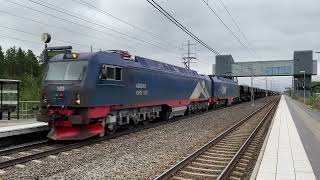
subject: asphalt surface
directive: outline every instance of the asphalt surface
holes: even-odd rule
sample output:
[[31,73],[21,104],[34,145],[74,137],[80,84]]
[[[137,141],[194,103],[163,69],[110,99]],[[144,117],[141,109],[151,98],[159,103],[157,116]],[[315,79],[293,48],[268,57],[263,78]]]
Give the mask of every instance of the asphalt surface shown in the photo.
[[310,162],[314,172],[317,179],[318,180],[320,180],[320,111],[311,108],[307,106],[302,103],[292,99],[289,97],[285,96],[287,103],[297,129],[303,145],[307,154],[308,158]]

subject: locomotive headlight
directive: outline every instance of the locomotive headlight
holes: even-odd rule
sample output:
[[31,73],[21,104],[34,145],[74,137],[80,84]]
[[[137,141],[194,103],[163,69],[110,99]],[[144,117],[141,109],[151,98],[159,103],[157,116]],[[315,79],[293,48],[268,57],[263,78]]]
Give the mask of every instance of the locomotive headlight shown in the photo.
[[76,53],[69,52],[65,53],[63,58],[66,59],[77,59],[78,58],[78,54]]
[[76,94],[75,104],[80,105],[81,101],[80,100],[80,95],[78,94]]
[[42,94],[42,99],[43,103],[47,103],[47,98],[45,93]]
[[77,54],[76,53],[72,53],[72,58],[75,59],[77,58]]

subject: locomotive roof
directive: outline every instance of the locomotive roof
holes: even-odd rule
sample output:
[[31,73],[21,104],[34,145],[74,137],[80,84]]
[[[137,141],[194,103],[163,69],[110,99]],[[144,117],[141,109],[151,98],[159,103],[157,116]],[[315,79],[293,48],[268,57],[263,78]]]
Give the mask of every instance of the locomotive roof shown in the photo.
[[212,76],[215,81],[222,81],[230,83],[235,83],[235,81],[231,79],[220,77],[216,76]]
[[[116,53],[118,52],[98,51],[100,52],[84,53],[77,53],[78,55],[78,60],[82,60],[99,61],[103,63],[106,59],[106,57],[109,61],[105,63],[110,63],[111,65],[128,66],[138,67],[143,68],[152,69],[160,71],[164,71],[166,72],[179,74],[187,76],[191,76],[195,77],[204,78],[203,76],[199,75],[196,71],[177,66],[146,58],[138,56],[133,57],[135,58],[129,59],[123,59],[121,55],[122,54]],[[56,61],[60,61],[64,58],[64,54],[58,54],[50,59],[50,62]]]

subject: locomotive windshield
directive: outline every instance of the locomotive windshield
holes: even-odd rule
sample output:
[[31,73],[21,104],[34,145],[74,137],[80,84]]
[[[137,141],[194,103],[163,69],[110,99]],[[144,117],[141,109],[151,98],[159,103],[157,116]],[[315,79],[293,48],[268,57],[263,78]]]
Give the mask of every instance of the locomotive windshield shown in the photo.
[[82,80],[83,77],[86,71],[88,63],[88,61],[66,61],[62,62],[53,62],[49,63],[49,66],[46,78],[46,80],[57,80],[55,81],[62,80]]

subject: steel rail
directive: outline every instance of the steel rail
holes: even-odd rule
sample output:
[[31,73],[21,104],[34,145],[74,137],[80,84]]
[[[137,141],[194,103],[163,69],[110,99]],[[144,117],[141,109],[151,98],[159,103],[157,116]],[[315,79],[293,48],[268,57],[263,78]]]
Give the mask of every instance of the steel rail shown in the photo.
[[237,123],[220,134],[212,140],[207,143],[191,154],[179,162],[177,164],[166,171],[162,173],[162,174],[155,178],[155,180],[161,180],[168,179],[173,176],[176,173],[183,168],[200,155],[206,151],[215,144],[217,143],[240,126],[249,119],[256,114],[265,108],[273,103],[279,101],[277,100],[273,100],[275,101],[271,101],[248,115]]
[[[53,149],[41,152],[26,156],[9,160],[8,161],[0,162],[0,169],[6,168],[12,166],[23,163],[33,160],[45,157],[51,155],[56,154],[81,147],[87,145],[115,138],[133,133],[147,129],[171,123],[188,118],[191,118],[204,115],[213,111],[214,110],[210,110],[210,111],[203,112],[190,115],[187,116],[177,117],[171,120],[167,121],[163,121],[155,123],[150,124],[145,126],[141,126],[136,128],[124,131],[121,131],[115,134],[99,138],[92,138],[88,140],[78,142]],[[5,156],[3,155],[14,154],[12,153],[28,150],[33,148],[37,146],[37,144],[35,144],[28,146],[28,145],[10,149],[6,149],[2,151],[0,151],[0,155]],[[242,105],[240,104],[236,104],[232,107]],[[215,109],[215,110],[224,109],[222,108],[217,108],[219,109]],[[39,146],[41,146],[41,143],[39,143]]]
[[249,146],[252,141],[261,128],[263,124],[264,124],[274,108],[275,108],[278,103],[279,100],[277,100],[273,105],[269,111],[264,115],[262,119],[254,130],[246,140],[245,142],[240,148],[235,155],[224,169],[220,175],[218,176],[217,180],[223,180],[227,179],[230,175],[233,169],[237,163],[240,158],[241,158],[243,154]]
[[[200,116],[205,115],[216,110],[220,110],[231,106],[227,106],[225,107],[221,107],[216,109],[198,113],[186,116],[178,117],[175,118],[168,121],[163,121],[155,123],[152,123],[148,125],[137,127],[136,128],[118,132],[115,134],[106,136],[99,138],[90,138],[90,139],[74,143],[52,149],[46,151],[40,152],[30,155],[9,160],[2,162],[0,162],[0,169],[2,169],[33,160],[42,158],[47,156],[56,154],[88,145],[115,138],[133,133],[159,126],[171,123],[188,118],[192,118]],[[28,145],[15,148],[12,148],[12,152],[8,149],[3,150],[2,154],[1,154],[1,150],[0,152],[0,156],[1,155],[7,154],[13,154],[14,152],[18,152],[34,148],[34,147],[38,145],[35,144],[33,147]],[[255,112],[259,111],[264,108],[267,104],[265,105],[249,115],[247,118],[249,118],[254,115]],[[236,104],[231,107],[236,107],[244,104],[241,103],[240,104]],[[39,146],[41,146],[41,143],[39,143]]]
[[42,146],[47,145],[51,143],[48,139],[44,140],[43,140],[31,143],[25,144],[18,146],[8,148],[0,150],[0,156],[4,156],[18,152],[23,151],[29,150],[35,148]]

